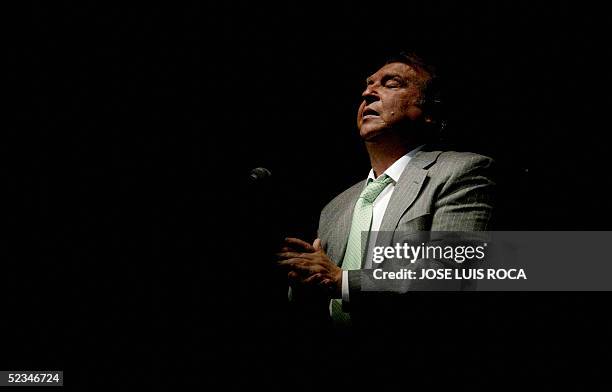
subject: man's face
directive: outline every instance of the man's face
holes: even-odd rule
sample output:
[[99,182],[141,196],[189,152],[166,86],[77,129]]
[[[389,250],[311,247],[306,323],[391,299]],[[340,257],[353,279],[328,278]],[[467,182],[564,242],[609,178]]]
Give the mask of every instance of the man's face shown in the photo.
[[421,90],[428,77],[426,73],[417,71],[405,63],[394,62],[385,65],[367,79],[367,85],[362,95],[364,100],[359,107],[357,121],[362,139],[368,141],[384,133],[388,130],[405,126],[419,119],[422,115],[422,110],[417,106],[421,96]]

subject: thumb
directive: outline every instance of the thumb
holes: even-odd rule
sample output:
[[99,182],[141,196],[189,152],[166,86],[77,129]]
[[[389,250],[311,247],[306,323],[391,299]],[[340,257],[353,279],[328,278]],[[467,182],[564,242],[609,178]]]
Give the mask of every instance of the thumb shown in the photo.
[[313,243],[313,247],[315,248],[315,251],[321,251],[323,250],[321,244],[321,240],[320,238],[316,238]]

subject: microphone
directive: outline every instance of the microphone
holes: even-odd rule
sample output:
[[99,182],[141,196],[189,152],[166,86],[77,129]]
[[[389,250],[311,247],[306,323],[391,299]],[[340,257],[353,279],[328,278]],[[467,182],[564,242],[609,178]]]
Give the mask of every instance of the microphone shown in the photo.
[[259,183],[271,177],[272,173],[267,169],[262,167],[258,167],[251,170],[248,179],[249,184],[252,184]]

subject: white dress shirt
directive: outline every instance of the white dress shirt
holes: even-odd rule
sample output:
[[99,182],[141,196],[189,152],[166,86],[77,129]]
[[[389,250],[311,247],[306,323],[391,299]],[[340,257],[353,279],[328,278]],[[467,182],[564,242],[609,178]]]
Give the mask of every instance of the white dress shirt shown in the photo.
[[[394,191],[395,185],[409,162],[414,156],[424,145],[421,145],[400,158],[391,165],[383,174],[387,175],[393,180],[378,196],[373,203],[373,214],[368,243],[369,247],[366,255],[366,259],[363,268],[368,269],[372,267],[372,257],[373,247],[376,241],[376,237],[389,202]],[[348,271],[342,271],[342,301],[348,303],[349,301]],[[375,176],[372,168],[369,173],[368,178],[374,180]],[[331,313],[331,304],[330,311]]]

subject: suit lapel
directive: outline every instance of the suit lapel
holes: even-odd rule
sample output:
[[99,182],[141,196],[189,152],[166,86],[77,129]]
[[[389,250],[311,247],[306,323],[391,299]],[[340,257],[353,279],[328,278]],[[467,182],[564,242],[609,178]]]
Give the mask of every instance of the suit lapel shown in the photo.
[[420,151],[410,160],[399,179],[392,194],[380,227],[380,231],[394,231],[398,224],[401,217],[413,203],[417,197],[427,177],[427,172],[426,168],[433,163],[441,152],[439,151]]

